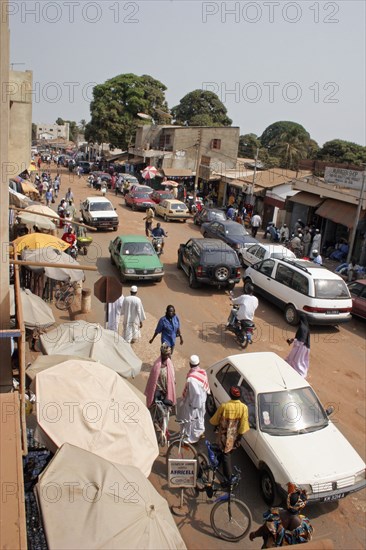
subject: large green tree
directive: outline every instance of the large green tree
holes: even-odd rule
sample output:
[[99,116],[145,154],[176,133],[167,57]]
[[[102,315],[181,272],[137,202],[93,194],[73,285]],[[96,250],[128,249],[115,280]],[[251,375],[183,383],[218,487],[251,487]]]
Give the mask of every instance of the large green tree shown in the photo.
[[326,142],[318,152],[317,158],[326,161],[337,163],[349,163],[359,165],[366,162],[366,147],[344,140],[337,139]]
[[233,122],[227,115],[227,109],[214,92],[197,89],[187,94],[180,100],[180,104],[172,108],[171,112],[176,124],[190,126],[230,126]]
[[238,153],[239,157],[243,158],[247,158],[254,159],[256,155],[256,151],[261,148],[261,142],[257,135],[253,133],[242,135],[239,138],[239,146]]
[[93,88],[93,99],[90,106],[91,122],[85,126],[85,137],[88,141],[107,142],[113,147],[127,148],[136,132],[137,123],[141,124],[142,120],[136,114],[140,112],[150,115],[155,120],[161,120],[168,108],[165,98],[166,86],[149,75],[138,76],[134,74],[121,74]]
[[280,165],[285,168],[292,169],[296,169],[300,159],[307,158],[310,148],[311,139],[309,134],[304,127],[297,123],[289,121],[279,121],[266,128],[260,139],[263,146],[266,147],[271,155],[280,159]]

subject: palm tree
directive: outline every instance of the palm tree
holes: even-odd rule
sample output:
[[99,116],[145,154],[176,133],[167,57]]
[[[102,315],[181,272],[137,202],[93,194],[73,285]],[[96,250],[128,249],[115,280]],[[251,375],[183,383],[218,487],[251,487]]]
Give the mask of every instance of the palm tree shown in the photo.
[[306,158],[308,150],[310,136],[302,131],[298,128],[293,128],[280,134],[278,138],[275,139],[270,143],[271,149],[276,155],[280,156],[285,168],[296,169],[299,159]]

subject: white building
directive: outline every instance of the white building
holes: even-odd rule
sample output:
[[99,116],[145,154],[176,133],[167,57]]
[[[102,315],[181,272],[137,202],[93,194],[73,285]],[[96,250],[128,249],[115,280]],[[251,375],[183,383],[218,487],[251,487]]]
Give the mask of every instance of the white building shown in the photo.
[[36,139],[38,140],[43,139],[47,140],[52,139],[63,138],[67,141],[69,141],[69,123],[67,122],[63,125],[52,124],[44,123],[40,123],[36,124]]

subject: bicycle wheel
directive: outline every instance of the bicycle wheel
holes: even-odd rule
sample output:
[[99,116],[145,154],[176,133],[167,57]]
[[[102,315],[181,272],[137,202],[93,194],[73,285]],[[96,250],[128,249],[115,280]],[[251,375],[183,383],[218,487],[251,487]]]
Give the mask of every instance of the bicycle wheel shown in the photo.
[[169,459],[197,459],[197,452],[195,448],[190,443],[182,441],[180,438],[179,440],[173,441],[169,446],[167,451],[166,460],[167,466]]
[[67,292],[60,292],[58,299],[56,294],[56,297],[55,295],[56,300],[55,304],[57,309],[62,310],[66,310],[70,307],[73,302],[75,297],[74,293],[70,291],[65,291]]
[[210,518],[211,525],[216,535],[220,538],[227,541],[238,541],[245,537],[251,528],[252,520],[251,514],[249,508],[241,501],[232,496],[226,500],[219,500],[213,507],[211,511]]
[[197,490],[201,492],[205,490],[209,482],[209,475],[211,471],[207,457],[202,453],[197,453]]

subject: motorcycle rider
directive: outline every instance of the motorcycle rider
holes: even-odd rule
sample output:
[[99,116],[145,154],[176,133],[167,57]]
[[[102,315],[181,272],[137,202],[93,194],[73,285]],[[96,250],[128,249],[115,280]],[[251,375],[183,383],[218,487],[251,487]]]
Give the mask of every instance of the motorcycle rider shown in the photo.
[[[253,295],[254,289],[252,284],[246,284],[242,295],[236,298],[231,297],[232,305],[238,305],[239,309],[237,310],[236,317],[240,323],[243,330],[247,322],[253,323],[254,315],[256,310],[258,306],[258,299]],[[231,312],[228,321],[227,326],[233,325],[235,320],[235,312]]]
[[67,232],[65,232],[61,238],[62,240],[70,245],[65,251],[67,254],[72,255],[73,249],[76,245],[76,235],[75,235],[72,226],[68,227]]
[[155,228],[151,230],[151,234],[153,237],[154,238],[161,238],[162,252],[160,253],[163,253],[165,241],[164,243],[164,237],[166,237],[168,236],[164,229],[161,226],[160,222],[158,222]]

